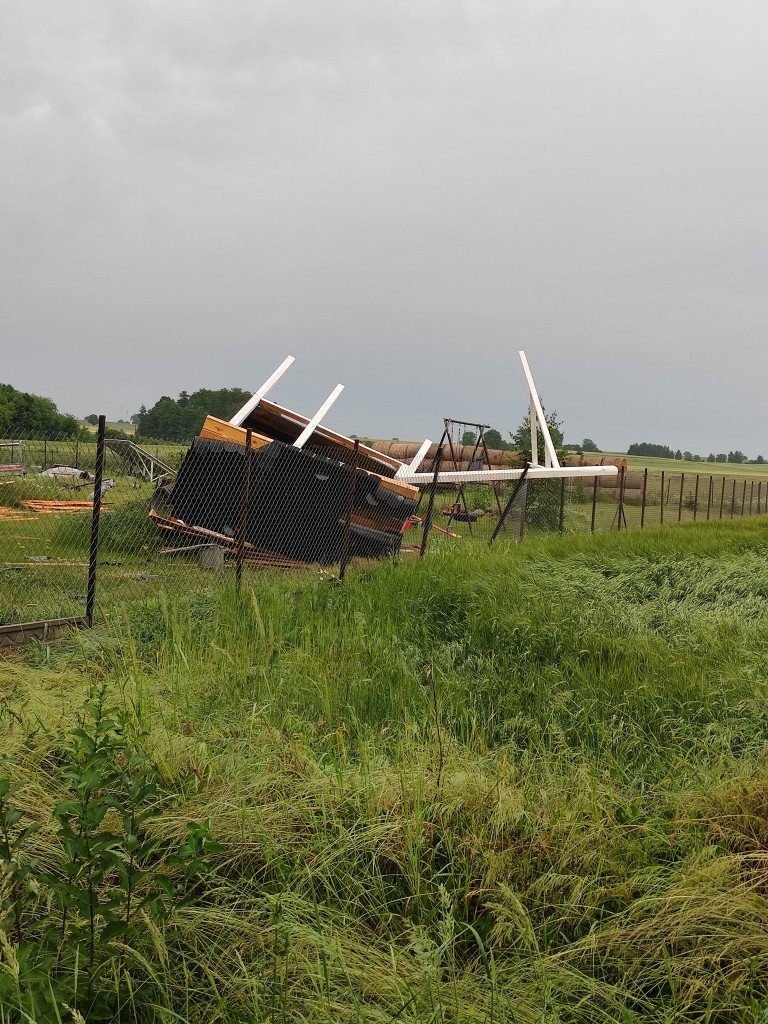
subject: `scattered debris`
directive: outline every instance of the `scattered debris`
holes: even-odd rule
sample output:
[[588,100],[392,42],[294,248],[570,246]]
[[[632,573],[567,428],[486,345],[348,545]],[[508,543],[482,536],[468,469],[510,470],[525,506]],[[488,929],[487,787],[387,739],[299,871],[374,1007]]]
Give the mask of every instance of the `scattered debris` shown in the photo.
[[[100,493],[102,497],[109,490],[114,487],[115,483],[114,478],[108,478],[102,482],[100,489]],[[91,501],[95,498],[95,490],[88,496]]]
[[74,478],[82,480],[90,481],[94,478],[87,472],[74,467],[64,466],[53,466],[41,472],[39,476],[43,478],[63,479]]

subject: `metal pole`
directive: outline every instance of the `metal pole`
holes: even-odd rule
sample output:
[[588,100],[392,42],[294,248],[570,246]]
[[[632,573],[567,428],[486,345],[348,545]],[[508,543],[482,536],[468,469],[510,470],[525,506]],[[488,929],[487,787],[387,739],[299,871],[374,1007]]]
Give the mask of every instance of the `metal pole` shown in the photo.
[[722,479],[721,497],[719,513],[719,519],[723,519],[724,497],[726,479],[724,476]]
[[427,549],[428,537],[431,530],[431,523],[438,477],[442,458],[442,442],[436,453],[433,469],[433,476],[428,503],[426,516],[423,522],[423,531],[420,549],[420,559],[424,557]]
[[340,559],[339,574],[339,581],[343,584],[347,565],[350,530],[355,497],[355,492],[359,454],[359,439],[355,439],[350,470],[350,479],[348,491],[347,510],[344,526]]
[[559,521],[559,533],[562,534],[564,526],[564,512],[565,490],[565,477],[561,478],[560,498]]
[[95,604],[99,534],[101,503],[101,494],[105,449],[104,443],[106,419],[105,415],[100,415],[98,420],[96,460],[90,545],[88,579],[86,605],[86,619],[89,627],[93,626],[93,615]]
[[236,578],[237,586],[240,587],[242,578],[242,571],[245,549],[245,539],[247,523],[247,517],[252,446],[252,428],[248,427],[246,431],[245,447],[241,483],[240,506],[236,542]]
[[79,468],[79,439],[76,439],[75,465],[75,468]]
[[750,495],[749,514],[752,515],[752,508],[754,493],[754,479],[752,482],[751,480]]
[[47,469],[47,439],[44,439],[44,443],[43,466],[43,470]]
[[[517,481],[510,497],[494,530],[491,538],[488,545],[491,546],[499,533],[517,495],[526,480],[527,475],[530,464],[526,461],[524,465],[523,473]],[[522,515],[524,521],[525,511],[523,508]]]
[[736,481],[734,477],[732,490],[731,509],[730,518],[733,519],[735,510],[735,501],[736,485]]
[[595,475],[594,480],[592,501],[591,520],[591,528],[590,532],[594,534],[595,528],[596,504],[598,481],[598,477]]
[[661,476],[661,492],[660,515],[660,525],[663,525],[664,519],[664,493],[665,473],[662,469]]
[[693,518],[695,522],[697,518],[697,507],[699,487],[699,473],[696,476],[695,493],[694,497]]
[[644,470],[643,489],[642,493],[641,514],[641,530],[644,526],[645,513],[646,505],[646,499],[647,485],[648,471],[647,466]]
[[680,493],[679,497],[678,516],[678,522],[682,521],[681,520],[682,508],[683,500],[683,496],[684,480],[685,474],[681,473]]
[[762,481],[759,481],[758,484],[757,507],[757,513],[759,516],[760,512],[761,493],[762,485]]
[[741,507],[741,515],[743,518],[744,514],[746,492],[746,479],[744,480],[743,489]]
[[710,516],[713,493],[713,478],[710,474],[708,492],[707,510],[706,517],[708,522],[710,520]]
[[620,474],[619,491],[617,513],[617,531],[621,531],[621,523],[623,512],[623,498],[625,478],[625,469],[622,465]]

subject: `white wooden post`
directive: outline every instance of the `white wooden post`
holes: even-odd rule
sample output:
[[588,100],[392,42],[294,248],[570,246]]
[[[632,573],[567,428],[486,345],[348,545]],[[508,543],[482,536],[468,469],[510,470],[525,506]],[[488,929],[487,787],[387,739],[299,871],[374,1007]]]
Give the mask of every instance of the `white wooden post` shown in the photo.
[[344,384],[337,384],[334,389],[309,422],[294,443],[294,447],[302,448],[315,430],[323,416],[333,404],[344,389]]
[[248,416],[294,362],[296,357],[289,355],[280,365],[277,369],[259,389],[254,394],[248,401],[229,421],[231,425],[240,426]]

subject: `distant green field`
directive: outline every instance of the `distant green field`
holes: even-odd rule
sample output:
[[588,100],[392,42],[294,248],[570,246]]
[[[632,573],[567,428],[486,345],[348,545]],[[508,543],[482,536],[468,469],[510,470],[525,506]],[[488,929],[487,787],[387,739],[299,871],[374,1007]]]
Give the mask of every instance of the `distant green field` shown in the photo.
[[602,452],[598,453],[585,453],[585,458],[592,459],[598,459],[603,456],[610,457],[625,457],[630,469],[644,469],[663,471],[678,474],[683,473],[694,476],[700,474],[722,476],[755,478],[768,476],[768,463],[762,465],[745,463],[739,464],[729,463],[689,462],[671,459],[653,458],[642,456],[628,456],[623,453]]
[[[121,430],[125,433],[131,436],[135,433],[135,425],[131,424],[131,423],[107,421],[106,424],[107,428]],[[88,423],[84,420],[80,420],[80,425],[94,434],[97,432],[97,426]]]

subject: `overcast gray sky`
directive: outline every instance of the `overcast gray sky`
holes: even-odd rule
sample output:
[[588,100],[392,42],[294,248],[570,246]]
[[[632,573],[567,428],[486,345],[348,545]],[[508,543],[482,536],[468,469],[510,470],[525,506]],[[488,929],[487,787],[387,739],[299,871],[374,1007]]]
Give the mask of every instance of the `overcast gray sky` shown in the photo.
[[330,426],[376,437],[437,438],[443,416],[483,420],[503,430],[516,427],[527,407],[517,350],[525,348],[546,407],[559,411],[569,441],[589,436],[607,450],[645,439],[705,453],[736,448],[767,455],[768,356],[765,278],[768,267],[768,5],[762,0],[377,0],[5,0],[0,8],[0,247],[1,381],[54,398],[62,411],[120,416],[185,389],[257,386],[289,352],[298,358],[273,397],[310,414],[339,380],[348,386],[327,419]]

